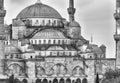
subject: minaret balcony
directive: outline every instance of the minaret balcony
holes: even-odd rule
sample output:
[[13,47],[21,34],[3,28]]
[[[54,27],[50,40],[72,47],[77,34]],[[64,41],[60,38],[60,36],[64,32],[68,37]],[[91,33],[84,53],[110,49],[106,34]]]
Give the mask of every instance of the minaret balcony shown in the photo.
[[115,33],[114,38],[116,41],[120,41],[120,34],[116,34]]
[[116,20],[120,20],[120,14],[118,13],[114,13],[114,17]]
[[71,14],[75,14],[76,9],[71,7],[69,8],[68,9],[68,13]]

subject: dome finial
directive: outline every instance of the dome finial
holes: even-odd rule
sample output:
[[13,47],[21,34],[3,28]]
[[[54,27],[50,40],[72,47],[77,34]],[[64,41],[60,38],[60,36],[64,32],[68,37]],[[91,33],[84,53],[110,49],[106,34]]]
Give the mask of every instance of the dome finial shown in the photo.
[[41,0],[37,0],[37,3],[41,3]]

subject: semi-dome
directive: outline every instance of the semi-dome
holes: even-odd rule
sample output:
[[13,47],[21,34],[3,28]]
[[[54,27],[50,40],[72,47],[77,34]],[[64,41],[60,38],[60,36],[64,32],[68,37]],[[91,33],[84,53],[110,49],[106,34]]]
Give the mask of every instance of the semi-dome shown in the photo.
[[65,39],[66,38],[63,32],[62,32],[58,30],[50,29],[47,29],[43,30],[34,35],[32,39]]
[[5,54],[20,54],[21,53],[20,49],[19,49],[16,47],[12,45],[9,45],[5,47]]
[[20,12],[17,16],[17,18],[56,18],[57,19],[62,18],[60,14],[53,8],[47,5],[40,3],[36,3],[32,5],[27,7]]

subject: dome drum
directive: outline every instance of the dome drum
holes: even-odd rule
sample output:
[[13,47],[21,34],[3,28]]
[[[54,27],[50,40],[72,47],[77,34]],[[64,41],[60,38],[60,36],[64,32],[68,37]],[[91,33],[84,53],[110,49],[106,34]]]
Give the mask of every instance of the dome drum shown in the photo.
[[52,28],[56,27],[63,28],[64,27],[62,22],[61,19],[56,19],[42,18],[31,18],[27,20],[26,21],[26,26],[29,28],[33,28],[46,27],[54,27]]

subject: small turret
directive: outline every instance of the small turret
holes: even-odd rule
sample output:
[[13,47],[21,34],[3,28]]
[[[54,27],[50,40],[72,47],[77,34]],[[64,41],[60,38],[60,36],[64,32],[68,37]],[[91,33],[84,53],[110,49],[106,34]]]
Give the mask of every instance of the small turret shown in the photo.
[[68,8],[69,20],[70,22],[75,20],[74,16],[76,9],[74,7],[74,0],[69,0],[69,8]]
[[104,59],[106,56],[106,46],[105,45],[101,45],[100,48],[103,54]]

